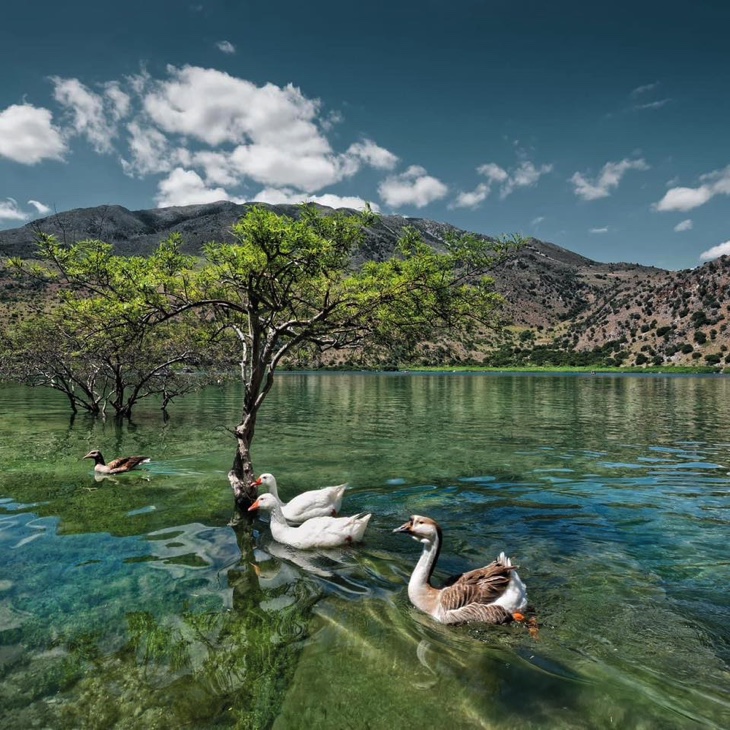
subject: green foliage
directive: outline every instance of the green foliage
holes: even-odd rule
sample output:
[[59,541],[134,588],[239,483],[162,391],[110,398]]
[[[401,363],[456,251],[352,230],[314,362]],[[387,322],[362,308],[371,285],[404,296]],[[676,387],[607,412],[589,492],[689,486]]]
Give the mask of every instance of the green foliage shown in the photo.
[[[259,407],[272,386],[275,370],[282,362],[315,357],[329,349],[355,349],[361,361],[370,364],[406,362],[425,343],[447,334],[451,343],[491,325],[502,298],[495,293],[489,271],[512,255],[522,242],[517,237],[492,241],[472,235],[449,238],[440,252],[425,243],[414,229],[406,229],[393,256],[385,261],[368,261],[358,268],[353,265],[367,226],[373,222],[372,212],[320,214],[314,206],[303,205],[296,219],[278,215],[263,207],[254,207],[232,229],[234,243],[207,243],[202,260],[180,253],[181,237],[171,235],[149,258],[115,256],[111,246],[95,239],[65,246],[46,234],[39,238],[40,266],[15,260],[16,269],[40,280],[57,282],[62,308],[53,326],[72,342],[77,359],[67,365],[74,374],[73,395],[89,379],[88,370],[111,372],[110,396],[93,378],[88,397],[111,402],[117,412],[127,414],[142,391],[136,385],[156,383],[158,374],[173,372],[172,365],[193,361],[224,369],[237,361],[244,385],[242,420],[235,432],[240,442],[236,470],[250,463],[249,448]],[[36,319],[32,324],[37,337],[49,321]],[[175,353],[170,361],[159,361],[166,351]]]

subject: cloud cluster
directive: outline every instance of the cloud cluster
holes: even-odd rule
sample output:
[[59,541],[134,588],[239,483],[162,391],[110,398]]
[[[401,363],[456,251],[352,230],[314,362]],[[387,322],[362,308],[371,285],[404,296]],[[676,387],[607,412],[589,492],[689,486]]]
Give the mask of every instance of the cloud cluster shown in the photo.
[[[33,213],[22,210],[17,201],[13,198],[7,198],[3,201],[0,201],[0,221],[15,221],[22,222],[27,221],[31,217]],[[37,214],[46,215],[52,211],[50,207],[36,200],[29,200],[28,204],[32,206]]]
[[602,168],[599,174],[592,180],[582,173],[576,172],[571,176],[570,181],[574,186],[574,193],[583,200],[588,201],[596,200],[610,196],[612,191],[617,188],[625,174],[631,170],[644,171],[650,169],[648,164],[641,158],[636,159],[624,159],[618,162],[607,162]]
[[718,195],[730,195],[730,165],[723,169],[714,171],[700,176],[700,185],[694,188],[688,187],[674,187],[668,190],[660,201],[654,205],[654,209],[661,212],[676,211],[685,212],[701,206]]
[[[74,78],[51,77],[54,99],[62,111],[56,124],[50,110],[26,104],[13,106],[0,112],[0,156],[26,165],[49,159],[63,160],[69,151],[69,140],[83,137],[97,153],[117,157],[125,173],[135,177],[160,176],[156,199],[159,206],[204,203],[222,199],[241,200],[243,193],[260,199],[354,201],[364,207],[360,198],[343,198],[324,192],[326,188],[353,177],[364,168],[391,172],[398,163],[398,157],[369,138],[358,139],[339,151],[333,148],[327,133],[342,119],[337,112],[323,110],[320,100],[308,97],[292,85],[279,86],[269,83],[261,86],[218,70],[187,65],[181,67],[169,66],[164,77],[154,78],[146,72],[91,88]],[[235,47],[225,40],[216,44],[223,53],[234,53]]]
[[674,226],[674,232],[683,232],[691,230],[693,227],[693,223],[692,219],[685,219]]
[[477,168],[477,172],[488,179],[486,183],[479,183],[472,191],[460,192],[449,206],[453,208],[477,208],[490,194],[493,187],[499,187],[499,193],[500,199],[504,199],[516,189],[526,187],[534,187],[542,176],[552,171],[554,165],[546,164],[538,167],[528,160],[522,160],[517,166],[508,171],[493,162],[482,164]]

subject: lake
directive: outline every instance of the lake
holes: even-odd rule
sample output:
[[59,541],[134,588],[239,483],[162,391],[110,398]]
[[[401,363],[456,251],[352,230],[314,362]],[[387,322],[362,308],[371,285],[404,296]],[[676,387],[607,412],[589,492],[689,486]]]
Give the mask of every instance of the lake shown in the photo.
[[[272,542],[265,520],[231,526],[234,505],[226,477],[236,444],[229,431],[241,415],[238,384],[208,388],[173,404],[167,421],[154,406],[141,406],[130,423],[70,416],[64,397],[42,389],[0,385],[0,707],[4,728],[369,728],[730,728],[730,378],[723,376],[282,373],[265,403],[253,447],[255,470],[275,473],[284,500],[303,490],[348,481],[343,513],[373,512],[365,543],[339,550],[297,552]],[[488,563],[502,550],[513,557],[528,588],[532,625],[444,627],[410,606],[405,588],[422,546],[394,530],[415,513],[439,520],[445,542],[435,574],[438,580]],[[153,458],[147,469],[96,482],[85,452],[99,447],[107,458],[142,453]]]

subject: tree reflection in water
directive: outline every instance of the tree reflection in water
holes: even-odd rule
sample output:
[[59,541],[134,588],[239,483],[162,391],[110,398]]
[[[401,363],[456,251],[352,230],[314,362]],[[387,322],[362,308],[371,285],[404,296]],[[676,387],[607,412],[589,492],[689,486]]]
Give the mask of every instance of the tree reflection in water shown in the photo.
[[86,666],[87,671],[61,709],[61,719],[63,727],[146,727],[165,728],[225,726],[252,728],[269,727],[276,716],[295,667],[301,640],[305,638],[311,609],[319,595],[313,583],[305,580],[275,581],[260,580],[254,552],[255,537],[250,522],[242,522],[236,528],[236,538],[241,554],[240,562],[226,572],[227,584],[232,590],[232,609],[223,611],[186,611],[161,618],[148,611],[127,614],[128,640],[121,650],[109,655],[98,652],[75,657]]

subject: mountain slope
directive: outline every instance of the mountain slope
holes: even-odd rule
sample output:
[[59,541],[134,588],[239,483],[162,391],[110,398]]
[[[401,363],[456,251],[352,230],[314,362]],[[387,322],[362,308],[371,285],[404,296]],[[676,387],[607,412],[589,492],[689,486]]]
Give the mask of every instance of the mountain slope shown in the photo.
[[[598,263],[565,249],[533,238],[529,240],[514,259],[494,271],[497,288],[507,299],[503,318],[517,328],[506,332],[499,341],[504,352],[518,348],[518,360],[530,362],[530,348],[536,345],[567,351],[590,351],[610,345],[613,352],[622,352],[622,363],[648,362],[705,363],[705,356],[724,361],[730,342],[726,324],[730,294],[730,263],[727,256],[693,270],[674,272],[627,263]],[[251,207],[225,201],[211,204],[132,211],[116,205],[82,209],[57,214],[16,229],[0,231],[0,256],[33,257],[37,232],[52,233],[64,242],[96,237],[110,243],[120,255],[145,255],[172,232],[182,234],[184,251],[196,254],[207,240],[231,241],[230,226]],[[429,244],[440,249],[449,235],[465,232],[448,224],[425,219],[382,215],[369,230],[357,259],[384,260],[390,256],[405,226],[415,227]],[[468,346],[462,357],[481,361],[495,341],[480,349]],[[300,211],[297,205],[266,206],[278,213],[296,217]]]

